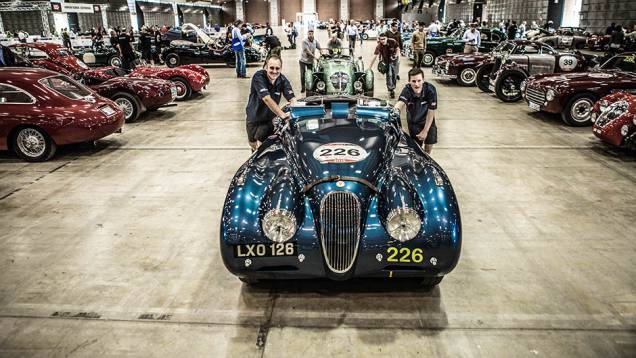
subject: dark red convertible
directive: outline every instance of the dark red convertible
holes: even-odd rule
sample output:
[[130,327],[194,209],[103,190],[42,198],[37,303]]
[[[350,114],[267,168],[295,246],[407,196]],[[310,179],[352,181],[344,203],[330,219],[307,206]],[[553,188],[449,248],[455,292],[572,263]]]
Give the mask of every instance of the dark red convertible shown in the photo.
[[[89,70],[85,64],[69,53],[67,49],[56,44],[40,43],[28,43],[9,46],[22,57],[29,59],[33,65],[71,76],[81,81],[99,94],[116,102],[124,111],[127,121],[135,121],[144,110],[153,110],[169,104],[177,97],[177,87],[171,82],[159,79],[137,78],[132,78],[125,76],[119,76],[117,68],[111,67],[94,70]],[[104,75],[110,72],[109,76]]]
[[103,98],[81,84],[64,75],[47,70],[34,68],[1,68],[0,76],[0,150],[12,150],[26,161],[45,161],[55,154],[57,146],[74,143],[92,141],[102,138],[120,130],[124,122],[124,113],[113,101]]
[[636,150],[636,95],[625,92],[616,92],[604,97],[595,104],[592,112],[593,134],[605,142],[615,146],[621,146]]
[[561,114],[563,121],[567,124],[573,126],[588,126],[592,124],[591,120],[592,108],[595,102],[600,98],[617,90],[636,91],[636,53],[624,53],[611,58],[598,68],[588,72],[579,72],[552,74],[543,74],[531,76],[522,85],[523,95],[531,109],[535,110]]

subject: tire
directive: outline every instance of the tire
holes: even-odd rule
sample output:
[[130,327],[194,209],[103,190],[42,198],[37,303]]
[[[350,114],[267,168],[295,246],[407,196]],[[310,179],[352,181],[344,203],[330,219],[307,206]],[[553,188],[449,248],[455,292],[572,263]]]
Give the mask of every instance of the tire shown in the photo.
[[420,283],[420,287],[427,289],[431,289],[438,285],[443,280],[443,276],[439,277],[427,277],[422,279]]
[[108,62],[110,66],[117,67],[121,68],[122,64],[122,61],[120,57],[116,55],[109,58]]
[[563,120],[568,126],[579,127],[588,126],[592,125],[591,118],[591,110],[597,99],[596,96],[590,93],[582,93],[574,96],[568,101],[561,114]]
[[489,82],[490,74],[495,64],[484,64],[477,70],[476,75],[475,83],[480,90],[486,93],[493,92],[489,88]]
[[367,34],[363,34],[362,37],[363,40],[367,40],[369,39],[369,35]]
[[475,85],[476,79],[476,72],[474,68],[470,67],[467,67],[462,69],[457,77],[457,83],[462,86],[471,86]]
[[141,106],[138,100],[131,94],[123,92],[119,92],[114,95],[110,99],[117,103],[124,112],[125,116],[125,122],[133,122],[138,118],[140,114]]
[[495,86],[495,93],[498,98],[502,101],[507,103],[519,101],[522,97],[522,92],[520,88],[521,83],[526,77],[523,73],[516,71],[505,71],[500,74],[496,81]]
[[427,67],[431,67],[434,63],[435,62],[435,58],[437,57],[435,53],[431,51],[426,51],[423,57],[423,61],[422,62],[423,66]]
[[185,79],[181,77],[174,77],[169,80],[176,84],[177,90],[177,95],[175,99],[177,101],[182,101],[186,100],[190,98],[192,94],[192,89],[188,81]]
[[55,154],[57,147],[55,143],[45,131],[36,127],[23,127],[16,130],[12,136],[11,144],[12,148],[17,155],[26,161],[31,162],[42,162],[48,160]]
[[177,54],[171,53],[166,56],[165,57],[165,62],[167,66],[167,67],[172,68],[179,66],[180,62],[180,58]]
[[253,285],[259,283],[259,280],[254,278],[246,277],[238,277],[240,281],[248,285]]

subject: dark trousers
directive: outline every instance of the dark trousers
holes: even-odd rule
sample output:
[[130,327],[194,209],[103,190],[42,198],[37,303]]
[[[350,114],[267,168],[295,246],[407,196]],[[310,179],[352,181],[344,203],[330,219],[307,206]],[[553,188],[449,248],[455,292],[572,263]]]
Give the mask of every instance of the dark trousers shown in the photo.
[[313,64],[308,64],[301,61],[299,61],[300,68],[301,84],[301,93],[304,92],[305,92],[305,74],[307,69],[312,70],[313,70]]

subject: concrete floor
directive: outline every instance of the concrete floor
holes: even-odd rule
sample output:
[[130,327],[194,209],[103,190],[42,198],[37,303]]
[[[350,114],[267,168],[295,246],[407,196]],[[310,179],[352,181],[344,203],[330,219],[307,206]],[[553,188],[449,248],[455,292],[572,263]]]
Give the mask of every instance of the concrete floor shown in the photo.
[[[125,132],[102,139],[95,147],[85,145],[66,147],[50,163],[26,164],[8,153],[0,153],[0,356],[207,356],[270,357],[327,356],[553,357],[636,357],[636,204],[636,161],[629,153],[608,148],[594,138],[589,128],[567,128],[554,116],[532,113],[523,103],[504,104],[478,90],[431,79],[439,91],[439,142],[432,155],[445,168],[458,194],[463,219],[464,245],[459,266],[430,293],[400,281],[322,282],[278,282],[248,288],[225,270],[218,252],[219,213],[232,175],[250,154],[244,136],[244,112],[250,80],[237,80],[229,68],[211,66],[212,88],[191,101],[147,115],[125,127]],[[284,70],[298,90],[297,51],[284,51]],[[387,97],[382,77],[377,77],[376,96]],[[363,51],[367,62],[373,43],[366,42]],[[408,66],[402,64],[403,80]]]

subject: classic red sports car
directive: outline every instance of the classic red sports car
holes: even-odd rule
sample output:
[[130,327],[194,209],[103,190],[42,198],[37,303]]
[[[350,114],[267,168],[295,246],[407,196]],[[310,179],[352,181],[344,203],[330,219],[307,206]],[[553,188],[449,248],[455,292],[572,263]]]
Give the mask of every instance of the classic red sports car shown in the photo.
[[47,70],[34,68],[0,68],[0,150],[13,150],[26,161],[45,161],[55,154],[57,146],[67,144],[97,140],[119,130],[124,122],[124,113],[113,101],[103,98],[81,84],[64,75]]
[[161,79],[133,78],[119,75],[119,69],[115,67],[91,70],[82,62],[75,57],[65,48],[57,44],[41,43],[23,43],[10,46],[12,50],[18,53],[21,57],[29,59],[33,65],[68,75],[78,79],[100,94],[115,101],[124,111],[127,121],[135,121],[144,110],[153,110],[169,104],[176,98],[177,88],[175,84]]
[[594,34],[587,38],[586,44],[589,49],[599,51],[605,51],[609,50],[609,45],[611,41],[611,35]]
[[129,72],[117,67],[104,67],[91,69],[79,59],[74,56],[65,48],[57,44],[39,43],[29,43],[11,45],[12,50],[36,65],[77,78],[84,77],[90,77],[104,81],[111,78],[125,76],[138,78],[159,79],[168,80],[175,83],[177,90],[176,100],[186,100],[195,92],[199,92],[209,84],[210,76],[206,69],[198,65],[186,65],[173,68],[149,67],[139,67]]
[[573,126],[586,126],[591,125],[591,111],[594,104],[599,98],[617,90],[636,91],[636,53],[624,53],[611,58],[599,67],[588,72],[579,72],[552,74],[540,74],[529,77],[521,86],[524,97],[532,109],[553,113],[561,113],[563,121],[567,124]]
[[593,134],[605,142],[617,146],[624,146],[632,149],[636,149],[636,95],[625,92],[616,92],[604,97],[595,104],[592,112]]

